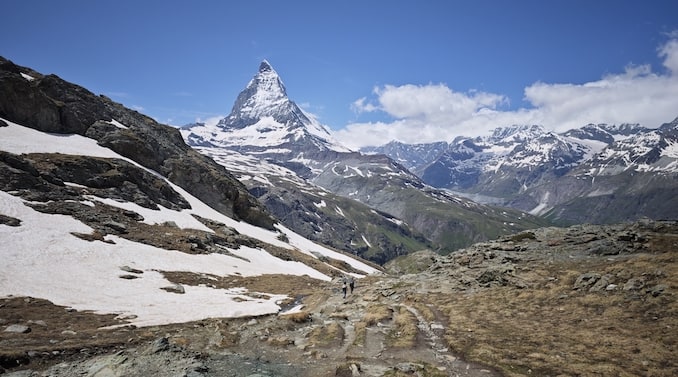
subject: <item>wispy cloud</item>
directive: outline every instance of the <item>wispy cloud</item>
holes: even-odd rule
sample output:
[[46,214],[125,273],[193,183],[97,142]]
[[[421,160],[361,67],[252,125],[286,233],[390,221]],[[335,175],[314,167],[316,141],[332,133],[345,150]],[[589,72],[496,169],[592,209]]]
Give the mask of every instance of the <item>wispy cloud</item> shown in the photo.
[[222,119],[226,117],[225,115],[215,115],[217,116],[212,116],[205,118],[198,117],[195,119],[195,123],[203,123],[208,126],[214,126]]
[[564,131],[590,123],[639,123],[648,127],[654,127],[678,117],[678,31],[669,34],[669,40],[658,48],[657,52],[662,61],[666,72],[654,73],[649,65],[631,65],[626,67],[622,73],[607,75],[598,80],[582,84],[537,82],[523,89],[525,98],[533,107],[514,110],[503,110],[509,99],[504,95],[479,91],[457,92],[442,84],[386,86],[374,88],[372,101],[366,97],[356,100],[351,107],[356,113],[369,112],[380,112],[394,118],[389,122],[353,123],[336,132],[336,137],[349,147],[354,148],[369,145],[379,145],[392,140],[413,143],[450,140],[459,135],[472,136],[484,134],[497,127],[518,124],[539,124],[556,131]]

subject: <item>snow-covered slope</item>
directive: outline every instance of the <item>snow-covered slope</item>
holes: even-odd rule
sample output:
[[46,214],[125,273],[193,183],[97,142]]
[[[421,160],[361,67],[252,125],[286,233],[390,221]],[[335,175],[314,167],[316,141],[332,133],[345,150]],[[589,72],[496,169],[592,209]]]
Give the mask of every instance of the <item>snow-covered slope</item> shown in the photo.
[[[283,260],[266,251],[268,246],[229,248],[226,253],[190,254],[141,243],[110,234],[97,241],[85,240],[75,234],[92,234],[94,230],[79,220],[67,215],[44,213],[38,210],[45,203],[29,202],[17,196],[19,192],[0,191],[0,215],[20,221],[18,226],[0,225],[0,255],[4,261],[0,279],[0,296],[28,296],[46,299],[56,304],[80,310],[91,310],[101,313],[116,313],[134,325],[144,326],[191,321],[211,317],[233,317],[275,313],[280,310],[279,302],[285,297],[274,294],[253,294],[243,289],[221,289],[205,286],[184,286],[184,295],[161,289],[173,286],[160,272],[179,271],[218,276],[257,276],[265,274],[307,275],[315,279],[329,280],[330,276],[300,262]],[[160,206],[156,211],[133,203],[92,195],[83,196],[77,204],[92,207],[106,205],[134,214],[145,224],[173,224],[179,228],[194,229],[207,233],[214,232],[195,217],[216,222],[272,247],[294,250],[316,259],[321,256],[345,262],[361,275],[375,273],[374,268],[355,259],[309,241],[280,225],[272,231],[234,220],[214,210],[181,188],[162,178],[191,205],[189,209],[173,210]],[[81,136],[48,134],[4,120],[7,126],[0,128],[0,151],[13,155],[44,153],[124,160],[142,169],[141,165],[97,144],[95,140]],[[85,186],[64,181],[65,186],[87,191]],[[133,279],[122,279],[128,270],[137,271]]]

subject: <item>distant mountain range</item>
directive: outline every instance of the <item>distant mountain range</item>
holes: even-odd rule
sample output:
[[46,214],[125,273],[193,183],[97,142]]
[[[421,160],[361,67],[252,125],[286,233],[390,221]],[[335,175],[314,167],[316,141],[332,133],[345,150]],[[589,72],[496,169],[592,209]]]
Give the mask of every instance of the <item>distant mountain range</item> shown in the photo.
[[256,74],[237,98],[230,114],[215,124],[191,124],[181,128],[181,132],[187,143],[226,167],[238,177],[269,211],[286,225],[309,238],[347,250],[380,263],[402,254],[428,247],[446,252],[483,240],[545,224],[543,220],[525,213],[480,204],[429,186],[403,166],[385,155],[370,155],[352,151],[335,141],[328,129],[302,110],[288,98],[282,80],[268,62],[263,61]]
[[379,147],[364,149],[365,153],[383,153],[393,158],[419,176],[427,184],[454,192],[480,202],[513,207],[561,224],[587,223],[610,223],[633,220],[643,217],[658,219],[675,219],[678,213],[678,119],[654,129],[649,129],[637,124],[610,125],[604,124],[591,124],[562,133],[555,133],[537,125],[497,128],[491,135],[483,137],[457,137],[452,142],[411,145],[395,142]]

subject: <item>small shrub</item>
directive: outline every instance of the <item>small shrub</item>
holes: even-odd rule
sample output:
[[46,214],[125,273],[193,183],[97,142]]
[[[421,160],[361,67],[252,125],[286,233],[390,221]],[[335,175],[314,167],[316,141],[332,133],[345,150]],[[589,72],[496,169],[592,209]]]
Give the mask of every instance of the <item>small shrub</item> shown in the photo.
[[309,336],[311,344],[317,347],[325,348],[338,347],[343,343],[345,334],[343,327],[336,322],[333,322],[328,325],[315,328],[311,332]]
[[512,236],[510,241],[517,242],[521,242],[525,240],[532,240],[536,239],[536,235],[532,232],[524,232]]
[[374,326],[383,321],[390,320],[392,317],[392,312],[390,308],[385,305],[379,304],[377,305],[372,305],[367,308],[366,313],[363,319],[367,326]]
[[303,311],[294,313],[288,314],[287,314],[280,316],[286,319],[295,323],[302,323],[311,322],[312,320],[311,314],[308,312]]

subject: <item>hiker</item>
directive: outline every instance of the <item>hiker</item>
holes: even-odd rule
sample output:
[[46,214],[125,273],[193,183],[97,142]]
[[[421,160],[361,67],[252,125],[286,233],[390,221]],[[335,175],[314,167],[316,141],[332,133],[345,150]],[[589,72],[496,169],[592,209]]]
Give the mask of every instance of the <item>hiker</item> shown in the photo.
[[349,281],[350,293],[351,294],[353,294],[353,291],[355,286],[355,282],[353,277],[351,277]]
[[342,288],[343,294],[343,298],[346,298],[347,290],[347,286],[346,279],[343,279]]

